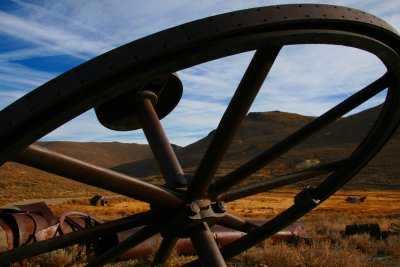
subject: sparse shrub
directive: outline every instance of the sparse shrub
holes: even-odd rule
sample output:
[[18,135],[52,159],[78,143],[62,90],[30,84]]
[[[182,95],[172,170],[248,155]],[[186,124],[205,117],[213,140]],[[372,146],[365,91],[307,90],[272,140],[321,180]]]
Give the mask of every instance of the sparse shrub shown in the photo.
[[377,253],[378,255],[393,256],[400,256],[400,236],[396,235],[398,236],[389,236],[387,240],[381,240],[377,245]]
[[354,235],[347,238],[347,243],[349,248],[352,249],[356,249],[364,253],[365,254],[372,255],[376,255],[377,251],[376,241],[372,240],[369,234],[360,234],[358,235]]
[[53,251],[40,255],[37,261],[38,265],[44,267],[58,267],[71,266],[75,263],[84,262],[86,261],[86,254],[83,247],[76,245],[64,249],[60,249]]
[[293,246],[282,243],[271,245],[266,244],[264,247],[259,247],[253,248],[243,254],[238,258],[242,260],[243,266],[249,266],[294,267],[318,267],[322,266],[327,267],[360,267],[365,265],[361,254],[354,249],[339,247],[332,247],[330,242],[321,241],[317,241],[310,245],[302,243],[297,246]]
[[347,248],[347,249],[342,248],[338,247],[332,247],[330,242],[324,241],[320,241],[318,242],[313,242],[312,246],[307,246],[303,245],[299,248],[299,252],[301,256],[301,262],[298,266],[311,267],[318,267],[322,266],[327,267],[339,267],[337,266],[346,267],[365,266],[365,264],[363,263],[361,255],[354,249]]
[[299,255],[297,250],[291,246],[289,246],[283,242],[275,243],[272,240],[268,239],[261,244],[243,253],[241,258],[244,266],[260,266],[258,267],[271,266],[285,267],[294,266],[298,266],[300,261]]
[[59,249],[59,250],[52,251],[47,253],[41,256],[40,262],[40,266],[47,267],[60,267],[64,266],[71,265],[74,260],[73,256],[63,249]]

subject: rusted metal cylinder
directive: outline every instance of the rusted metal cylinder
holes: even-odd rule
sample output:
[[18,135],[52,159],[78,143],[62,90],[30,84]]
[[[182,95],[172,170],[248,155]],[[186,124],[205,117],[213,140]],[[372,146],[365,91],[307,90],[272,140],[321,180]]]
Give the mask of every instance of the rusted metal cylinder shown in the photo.
[[11,228],[10,228],[5,220],[0,218],[0,252],[2,252],[13,248],[14,246],[14,240]]
[[43,230],[49,227],[47,220],[42,216],[37,214],[29,213],[0,213],[0,228],[2,238],[0,238],[0,247],[4,250],[10,249],[15,247],[19,247],[30,243],[38,241],[35,233]]
[[[157,250],[162,238],[160,235],[155,235],[139,245],[131,249],[120,256],[118,260],[126,260],[138,257],[148,257],[154,254]],[[301,225],[294,225],[289,226],[271,237],[274,243],[283,242],[293,242],[301,240],[310,241],[311,239]],[[211,229],[213,237],[219,248],[227,245],[244,236],[246,233],[230,229],[219,225],[215,225]],[[136,232],[143,228],[141,227],[137,227],[117,234],[111,239],[104,242],[101,249],[97,250],[96,253],[101,254],[108,248],[112,247],[123,241]],[[180,255],[190,255],[195,254],[195,250],[191,241],[189,238],[181,238],[177,243],[175,247],[176,252]]]
[[39,231],[43,230],[49,226],[47,221],[43,216],[36,214],[28,213],[26,214],[13,214],[19,230],[18,235],[19,233],[19,246],[22,246],[29,243],[37,241],[35,236],[34,234]]
[[[120,260],[126,260],[131,259],[137,257],[146,257],[152,255],[156,251],[159,246],[161,242],[162,237],[159,235],[155,235],[138,245],[124,253],[120,256],[119,257]],[[123,241],[128,238],[133,234],[142,229],[142,227],[138,227],[136,228],[130,229],[126,231],[122,232],[116,234],[114,242],[118,242],[114,245]]]
[[30,211],[29,208],[37,206],[33,205],[31,207],[27,207],[25,211],[9,210],[0,210],[0,252],[23,246],[35,242],[46,240],[56,236],[87,228],[96,224],[104,223],[103,221],[95,217],[79,211],[67,211],[60,215],[59,219],[53,220],[52,214],[46,214],[44,215],[39,212],[35,213]]

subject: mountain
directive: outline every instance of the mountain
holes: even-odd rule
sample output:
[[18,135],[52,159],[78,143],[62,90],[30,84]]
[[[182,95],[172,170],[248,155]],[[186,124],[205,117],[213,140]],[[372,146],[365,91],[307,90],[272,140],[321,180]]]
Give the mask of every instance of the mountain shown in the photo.
[[[338,160],[346,157],[351,153],[376,119],[380,106],[356,114],[339,119],[335,122],[315,134],[250,177],[247,181],[252,182],[283,174],[305,168],[313,164],[322,163]],[[312,121],[315,117],[277,111],[269,112],[254,112],[247,115],[237,133],[216,175],[216,179],[230,172],[242,164],[270,147],[304,125]],[[109,168],[137,177],[145,179],[160,180],[161,174],[148,145],[128,144],[115,142],[107,143],[53,142],[39,142],[36,144],[60,153],[104,167]],[[111,194],[111,193],[22,165],[10,162],[0,167],[0,205],[23,199],[86,196],[93,194]],[[400,189],[400,175],[398,157],[400,150],[400,134],[398,130],[391,139],[373,160],[346,186],[352,188],[361,188]],[[194,173],[215,131],[211,131],[205,138],[185,147],[172,145],[186,174],[190,176]],[[295,186],[304,186],[312,184],[314,180],[294,185]]]
[[[27,199],[39,199],[66,198],[98,195],[111,195],[113,193],[77,182],[23,165],[12,162],[8,162],[0,167],[0,207],[6,204]],[[106,143],[56,142],[39,142],[35,144],[46,148],[100,166],[107,168],[119,165],[123,163],[131,162],[146,158],[152,155],[148,145],[126,144],[116,142]]]
[[102,143],[90,142],[77,142],[58,141],[54,142],[41,142],[35,143],[38,145],[50,150],[88,162],[102,167],[109,168],[122,164],[136,161],[151,157],[152,155],[151,151],[148,145],[122,143],[118,142],[106,142]]
[[[299,145],[254,175],[252,179],[262,179],[267,176],[283,174],[289,171],[294,171],[308,162],[328,162],[341,159],[349,156],[371,127],[376,119],[382,107],[378,106],[353,115],[341,118],[315,134]],[[253,157],[264,151],[296,130],[315,119],[315,117],[277,111],[270,112],[254,112],[247,115],[237,133],[216,176],[223,176]],[[397,154],[400,150],[400,135],[397,131],[390,141],[378,155],[350,184],[350,186],[362,186],[366,185],[380,187],[400,188],[400,182],[397,178],[400,174],[397,168]],[[200,161],[214,133],[213,130],[208,136],[190,145],[175,151],[187,175],[192,175]],[[159,170],[154,159],[149,158],[138,161],[119,165],[112,169],[132,175],[144,177],[149,176],[160,176]]]

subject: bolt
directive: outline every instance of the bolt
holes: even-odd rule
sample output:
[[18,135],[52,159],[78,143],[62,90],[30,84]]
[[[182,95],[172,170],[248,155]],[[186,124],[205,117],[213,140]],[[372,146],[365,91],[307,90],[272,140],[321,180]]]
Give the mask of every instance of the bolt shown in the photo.
[[191,203],[186,205],[186,211],[189,216],[194,216],[200,212],[200,208],[197,203],[193,202]]
[[227,208],[227,207],[224,201],[220,201],[215,203],[212,205],[212,207],[214,211],[214,212],[218,213],[222,213],[226,212]]
[[204,230],[209,230],[209,227],[207,223],[203,221],[202,223],[203,229]]

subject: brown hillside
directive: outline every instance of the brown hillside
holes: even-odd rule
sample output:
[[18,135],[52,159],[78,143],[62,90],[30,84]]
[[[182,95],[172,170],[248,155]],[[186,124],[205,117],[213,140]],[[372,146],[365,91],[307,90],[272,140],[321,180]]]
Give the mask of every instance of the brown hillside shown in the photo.
[[[284,173],[288,171],[293,171],[306,160],[315,159],[321,162],[327,162],[344,158],[350,154],[369,130],[376,118],[380,107],[376,107],[338,120],[331,125],[312,136],[305,142],[287,153],[255,175],[253,179],[260,179],[266,176]],[[247,160],[264,151],[273,144],[282,139],[314,118],[285,112],[273,111],[274,112],[249,113],[243,122],[220,168],[218,175],[224,175]],[[399,133],[396,133],[392,139],[373,161],[351,182],[349,186],[395,187],[400,189],[400,182],[397,178],[400,174],[397,168],[397,154],[400,149]],[[177,155],[186,173],[190,175],[194,172],[213,135],[212,131],[208,136],[192,144],[177,151]],[[140,161],[120,165],[114,169],[128,174],[140,176],[160,175],[155,160],[145,159]]]
[[381,106],[375,107],[339,120],[335,123],[329,126],[322,130],[314,136],[304,145],[308,147],[319,146],[324,146],[338,144],[347,144],[356,143],[360,141],[367,133],[374,123],[380,110],[381,110]]
[[[290,151],[251,177],[250,181],[265,179],[273,175],[277,175],[296,170],[308,160],[316,160],[322,163],[340,159],[349,155],[375,119],[379,106],[339,120],[330,126],[310,137],[308,141]],[[224,175],[285,137],[314,118],[296,114],[274,111],[272,112],[250,113],[243,122],[216,176]],[[94,194],[112,194],[107,192],[57,176],[21,165],[13,163],[7,163],[0,167],[0,205],[24,199],[86,196]],[[45,142],[39,142],[41,146],[97,165],[118,170],[136,177],[160,176],[159,170],[147,145],[127,144],[114,142],[110,143]],[[400,136],[398,130],[391,140],[379,154],[366,168],[351,181],[348,187],[353,188],[371,188],[400,189],[400,174],[397,156],[400,150]],[[173,146],[186,173],[190,175],[194,172],[213,134],[212,131],[208,136],[188,146],[181,148]],[[307,181],[299,186],[310,185]]]
[[[263,112],[249,113],[239,129],[225,157],[224,163],[221,167],[227,171],[237,164],[251,158],[268,147],[277,142],[314,118],[291,113],[276,111],[271,112]],[[177,155],[183,167],[188,173],[192,173],[195,169],[206,149],[214,133],[213,130],[208,136],[196,142],[177,151]],[[141,161],[123,164],[113,169],[129,174],[135,173],[138,176],[159,175],[155,160],[147,159]]]
[[125,163],[141,160],[152,156],[150,149],[148,145],[133,144],[129,144],[117,142],[98,143],[94,142],[70,142],[62,141],[64,142],[57,141],[59,142],[38,142],[37,144],[48,149],[97,165],[102,167],[109,168]]
[[[9,162],[0,167],[0,206],[17,201],[28,199],[40,199],[72,197],[88,196],[97,194],[104,195],[109,195],[113,193],[83,184],[55,175],[25,166],[20,164]],[[107,143],[91,143],[69,142],[38,142],[37,144],[51,150],[106,168],[118,165],[122,163],[136,161],[151,156],[149,145],[127,144],[115,142]]]

